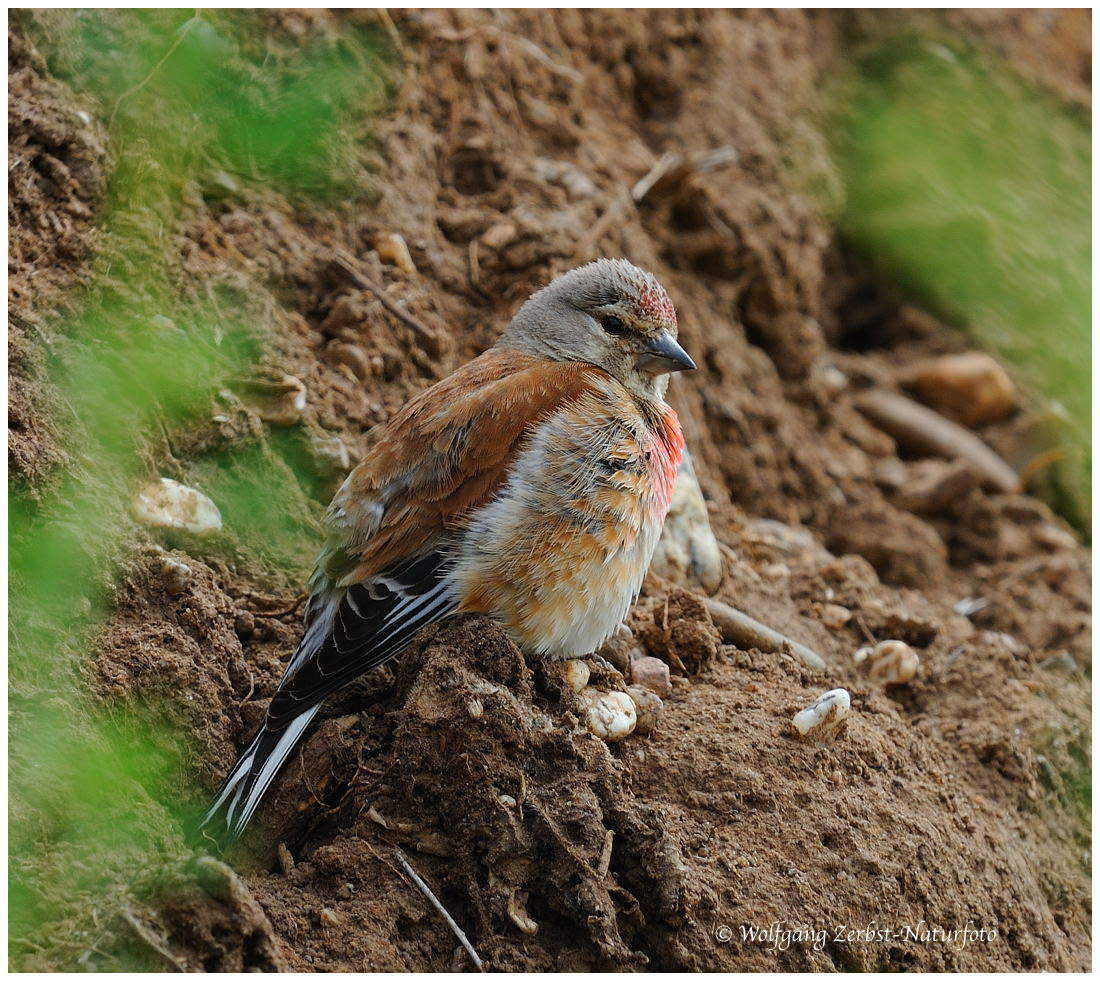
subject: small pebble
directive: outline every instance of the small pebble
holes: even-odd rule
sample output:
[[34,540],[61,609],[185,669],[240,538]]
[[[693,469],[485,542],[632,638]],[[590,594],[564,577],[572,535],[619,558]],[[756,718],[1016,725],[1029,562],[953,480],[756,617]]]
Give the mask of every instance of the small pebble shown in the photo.
[[351,467],[351,460],[348,448],[340,436],[315,436],[311,438],[311,449],[320,467],[334,473],[346,473]]
[[909,466],[905,482],[896,489],[895,505],[918,515],[933,515],[949,513],[979,484],[979,474],[965,459],[948,461],[933,459],[918,460]]
[[326,928],[338,926],[341,922],[338,914],[330,908],[325,907],[320,910],[319,917],[319,922],[321,926]]
[[829,734],[839,729],[845,722],[850,712],[850,694],[846,689],[838,688],[826,692],[811,705],[794,716],[792,722],[799,735],[804,738],[812,736],[818,738]]
[[534,162],[534,169],[537,177],[549,183],[558,185],[565,189],[570,200],[575,201],[590,198],[596,194],[597,188],[591,178],[572,163],[565,161],[557,161],[543,157],[537,157]]
[[375,239],[374,245],[380,259],[385,263],[396,267],[406,274],[412,274],[417,271],[404,237],[397,233],[385,233]]
[[995,359],[983,352],[972,351],[959,354],[945,355],[918,367],[911,381],[924,402],[952,416],[965,425],[973,427],[1001,420],[1012,414],[1016,406],[1016,396],[1013,383],[1005,371]]
[[845,391],[849,386],[849,380],[847,375],[833,364],[823,364],[815,366],[816,378],[827,393],[835,396]]
[[642,654],[632,631],[624,624],[620,624],[616,630],[600,649],[597,653],[615,667],[624,677],[628,677],[631,661]]
[[908,476],[907,466],[898,458],[889,458],[877,463],[874,472],[874,480],[881,488],[891,491],[896,491],[905,484]]
[[514,808],[518,805],[516,799],[510,795],[506,794],[501,794],[498,799],[503,806],[510,808]]
[[254,615],[249,611],[242,611],[237,614],[234,623],[234,629],[239,638],[249,637],[255,632],[256,624]]
[[502,222],[494,225],[484,232],[480,239],[481,243],[490,249],[497,250],[502,248],[514,240],[518,232],[517,226],[510,222]]
[[1046,671],[1053,671],[1071,674],[1077,673],[1078,669],[1077,661],[1065,650],[1045,659],[1039,663],[1039,669]]
[[655,692],[647,688],[636,685],[632,685],[627,688],[627,693],[634,702],[637,720],[634,731],[641,735],[649,734],[655,730],[663,713],[663,701]]
[[307,406],[307,390],[305,384],[299,379],[291,375],[283,375],[277,379],[253,379],[242,385],[244,400],[263,421],[276,426],[292,426],[300,422],[304,416]]
[[[1046,522],[1033,532],[1036,543],[1053,550],[1077,551],[1080,543],[1074,534],[1068,530]],[[1077,561],[1069,555],[1054,558],[1046,564],[1042,571],[1043,578],[1052,584],[1058,584],[1067,573],[1077,567]]]
[[790,556],[797,556],[807,552],[816,553],[821,550],[812,532],[805,527],[789,525],[775,519],[759,518],[748,521],[745,527],[746,537],[752,541],[768,545]]
[[672,690],[669,665],[656,657],[645,656],[632,661],[630,665],[630,680],[637,686],[648,689],[661,698],[667,698]]
[[823,625],[831,631],[836,632],[840,630],[849,623],[852,618],[852,614],[850,610],[838,604],[828,602],[822,605],[821,616]]
[[623,739],[634,731],[637,723],[637,713],[634,702],[627,693],[619,691],[603,692],[591,688],[587,688],[578,694],[578,703],[585,723],[590,732],[608,742],[615,742]]
[[588,665],[581,660],[573,658],[567,661],[564,670],[564,682],[573,692],[581,692],[588,684],[591,672]]
[[359,380],[367,380],[374,374],[372,362],[364,350],[359,345],[336,341],[328,345],[327,351],[332,360],[338,364],[346,365]]
[[132,503],[132,511],[137,521],[148,526],[183,530],[198,535],[221,531],[222,519],[217,507],[208,497],[196,490],[169,478],[161,478],[143,486]]
[[883,682],[887,686],[903,684],[913,680],[919,667],[919,656],[909,645],[899,640],[886,640],[875,645],[858,649],[853,656],[854,663],[864,665],[873,679]]
[[166,591],[171,595],[179,595],[186,591],[190,585],[193,573],[191,568],[186,564],[169,556],[165,556],[162,561],[161,566]]

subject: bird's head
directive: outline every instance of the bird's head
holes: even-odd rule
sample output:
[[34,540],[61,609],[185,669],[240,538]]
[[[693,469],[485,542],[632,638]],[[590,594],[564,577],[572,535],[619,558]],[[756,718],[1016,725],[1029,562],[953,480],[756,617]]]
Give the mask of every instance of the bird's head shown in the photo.
[[694,369],[696,364],[677,342],[678,328],[676,313],[667,293],[653,276],[623,259],[600,259],[561,275],[523,304],[498,344],[555,360],[588,362],[603,369],[635,393],[655,401],[663,398],[670,372]]

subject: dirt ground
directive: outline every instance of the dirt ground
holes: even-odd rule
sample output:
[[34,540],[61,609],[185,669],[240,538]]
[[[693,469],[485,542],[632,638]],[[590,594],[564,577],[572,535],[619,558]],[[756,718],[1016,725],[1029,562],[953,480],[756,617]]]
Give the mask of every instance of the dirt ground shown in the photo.
[[[503,970],[1087,970],[1091,959],[1090,820],[1091,554],[1042,502],[961,479],[943,496],[917,493],[947,464],[907,455],[853,405],[862,390],[902,390],[907,368],[925,356],[966,349],[964,339],[906,304],[843,251],[798,180],[835,181],[811,110],[822,78],[844,55],[846,14],[794,12],[421,12],[392,15],[401,67],[394,102],[375,133],[384,162],[373,208],[299,211],[271,192],[195,202],[176,236],[183,280],[231,272],[275,299],[282,326],[264,361],[306,384],[309,445],[343,444],[352,463],[365,451],[367,429],[492,342],[523,299],[555,274],[599,255],[625,256],[656,273],[677,303],[682,340],[701,370],[675,379],[670,397],[681,416],[722,558],[718,597],[821,653],[827,668],[722,642],[693,583],[651,578],[628,624],[648,653],[673,664],[673,687],[655,732],[608,746],[580,725],[574,695],[488,623],[470,618],[429,629],[397,664],[376,670],[331,704],[260,810],[247,853],[194,864],[189,885],[143,900],[138,934],[154,964],[192,970],[470,970],[467,954],[397,863],[398,847],[461,925],[487,967]],[[301,632],[294,603],[295,585],[136,527],[127,575],[89,676],[98,699],[156,699],[192,750],[187,778],[211,792],[251,733]],[[24,486],[44,495],[67,457],[57,436],[40,329],[82,279],[108,163],[102,111],[49,76],[44,59],[16,30],[9,40],[9,306],[9,467]],[[1068,99],[1089,99],[1090,37],[1073,19],[1023,11],[997,18],[955,15],[955,26]],[[803,743],[790,730],[792,715],[835,686],[851,692],[852,716],[837,738]],[[915,679],[887,689],[852,660],[857,648],[889,638],[908,642],[921,658]],[[736,154],[725,166],[663,182],[636,204],[628,192],[666,153],[697,154],[730,145]],[[333,267],[333,248],[350,251],[393,300],[430,329],[427,339]],[[334,31],[335,14],[309,11],[272,15],[272,34]],[[236,438],[214,408],[209,426],[175,445],[186,469],[187,448]],[[72,968],[67,951],[17,951],[12,964],[26,970]],[[382,261],[378,244],[391,232],[407,241],[414,271]],[[159,543],[194,572],[182,593],[166,584]],[[1011,420],[980,432],[1011,459],[1015,432]],[[314,506],[323,508],[344,465],[318,478]],[[778,942],[748,935],[778,923]],[[941,934],[985,930],[982,941]],[[955,605],[983,599],[967,617]]]

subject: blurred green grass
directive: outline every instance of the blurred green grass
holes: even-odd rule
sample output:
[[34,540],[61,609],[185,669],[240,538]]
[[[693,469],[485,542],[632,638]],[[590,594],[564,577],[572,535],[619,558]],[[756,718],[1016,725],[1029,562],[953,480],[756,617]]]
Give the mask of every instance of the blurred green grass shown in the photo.
[[1068,457],[1051,471],[1053,504],[1087,536],[1091,522],[1091,128],[1085,114],[1026,84],[962,47],[913,34],[874,42],[859,61],[856,74],[838,90],[830,129],[833,156],[847,192],[837,223],[842,240],[921,303],[965,330],[975,342],[1005,358],[1046,415],[1048,444],[1066,449]]
[[[349,30],[340,38],[276,45],[269,14],[261,11],[86,10],[23,16],[55,74],[95,100],[108,131],[113,170],[103,199],[91,278],[52,329],[67,339],[49,365],[72,464],[45,501],[13,485],[9,494],[9,965],[150,969],[158,959],[126,939],[117,917],[134,895],[146,895],[182,874],[186,805],[202,798],[202,790],[189,786],[188,737],[169,727],[155,696],[107,704],[90,693],[91,656],[112,608],[112,592],[138,534],[127,511],[137,482],[157,475],[169,434],[208,424],[213,396],[230,378],[248,374],[273,329],[270,304],[218,282],[180,284],[176,236],[196,191],[208,188],[211,172],[233,175],[228,193],[266,186],[303,202],[347,199],[363,192],[348,152],[383,89],[376,67],[383,56],[372,38]],[[220,540],[196,547],[248,556],[275,578],[301,577],[315,547],[305,459],[261,438],[235,452],[214,450],[189,462],[189,476],[218,502],[229,527]]]

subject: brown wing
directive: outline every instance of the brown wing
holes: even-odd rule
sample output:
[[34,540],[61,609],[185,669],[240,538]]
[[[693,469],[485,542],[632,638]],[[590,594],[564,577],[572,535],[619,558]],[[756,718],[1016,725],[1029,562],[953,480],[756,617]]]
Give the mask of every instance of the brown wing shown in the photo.
[[288,664],[269,713],[268,724],[290,718],[305,703],[313,703],[374,664],[382,663],[403,649],[418,629],[454,611],[460,599],[449,585],[447,538],[477,506],[489,500],[505,479],[514,456],[537,423],[607,380],[597,368],[582,364],[549,362],[512,351],[492,350],[417,397],[376,434],[374,447],[337,493],[326,517],[331,534],[314,573],[302,641]]
[[551,362],[514,351],[492,349],[420,395],[384,426],[367,458],[354,470],[334,500],[326,519],[334,538],[318,570],[336,588],[362,581],[406,557],[418,553],[459,524],[466,513],[490,499],[504,479],[520,445],[540,421],[588,391],[598,388],[602,373],[591,365],[567,362]]

